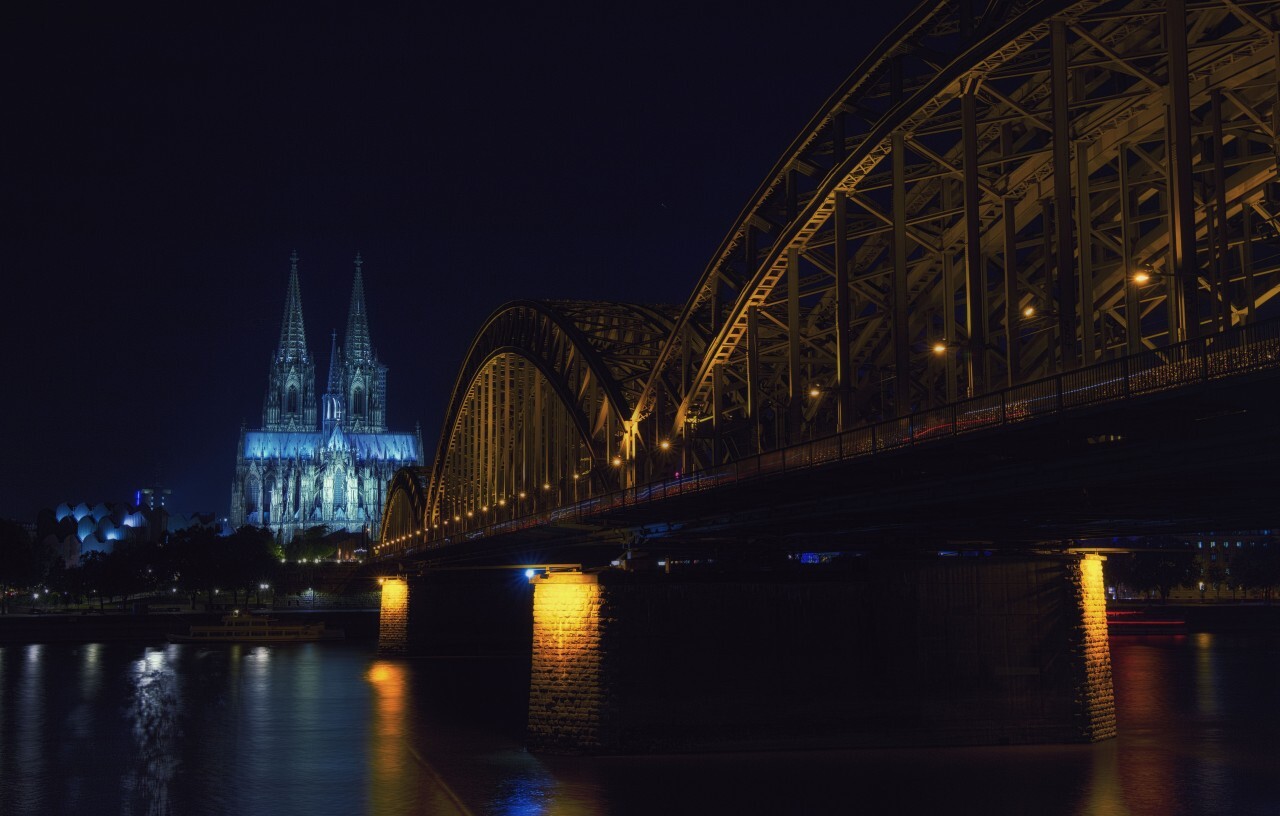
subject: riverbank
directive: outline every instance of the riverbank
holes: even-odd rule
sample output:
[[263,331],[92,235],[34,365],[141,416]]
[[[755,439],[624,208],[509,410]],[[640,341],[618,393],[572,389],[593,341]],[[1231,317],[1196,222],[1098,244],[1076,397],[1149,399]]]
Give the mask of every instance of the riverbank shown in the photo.
[[[119,611],[91,612],[77,610],[65,613],[49,612],[36,615],[26,614],[0,615],[0,644],[91,642],[153,642],[166,640],[170,634],[186,634],[191,626],[219,623],[222,613],[192,612],[171,612],[140,614]],[[324,622],[328,627],[344,630],[347,641],[376,642],[378,630],[378,609],[364,610],[347,610],[299,611],[273,610],[266,614],[284,621],[305,622]]]

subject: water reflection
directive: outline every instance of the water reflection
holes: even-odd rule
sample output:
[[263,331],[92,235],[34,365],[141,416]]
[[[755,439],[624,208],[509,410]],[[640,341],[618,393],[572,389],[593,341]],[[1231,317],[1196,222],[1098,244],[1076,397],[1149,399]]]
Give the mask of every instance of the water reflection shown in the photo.
[[122,781],[123,796],[134,805],[127,811],[156,815],[170,813],[170,786],[178,766],[177,740],[179,735],[178,722],[183,706],[177,676],[164,650],[148,648],[132,666],[133,696],[128,714],[136,742],[133,765]]
[[[45,705],[45,646],[37,644],[25,646],[15,708],[15,731],[19,734],[35,735],[44,725],[42,715]],[[44,778],[47,773],[46,766],[50,759],[40,749],[38,740],[28,739],[16,743],[16,775],[5,774],[7,788],[12,781],[15,806],[37,809],[44,804],[45,791],[38,781]]]
[[1275,813],[1275,735],[1280,729],[1280,713],[1272,703],[1280,660],[1280,639],[1215,636],[1126,638],[1112,644],[1120,738],[1099,745],[597,758],[534,756],[521,748],[527,673],[522,680],[517,663],[479,660],[382,660],[355,643],[274,647],[142,647],[119,644],[0,647],[0,814],[186,814],[299,813],[569,816],[596,814],[910,812],[1133,816],[1220,812]]
[[411,714],[404,666],[381,659],[373,663],[365,675],[373,691],[373,716],[366,749],[370,760],[369,793],[370,812],[377,815],[398,813],[414,799],[412,752],[405,735],[409,727],[405,717]]

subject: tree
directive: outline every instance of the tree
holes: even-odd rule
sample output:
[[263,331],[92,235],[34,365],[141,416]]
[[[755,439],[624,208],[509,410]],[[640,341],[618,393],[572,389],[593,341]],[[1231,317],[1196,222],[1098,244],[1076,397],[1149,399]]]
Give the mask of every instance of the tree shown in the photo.
[[292,539],[286,547],[286,557],[291,561],[322,559],[331,556],[336,548],[336,544],[326,539],[330,531],[328,525],[317,525],[306,529]]
[[36,556],[36,549],[25,529],[13,521],[0,519],[0,604],[3,604],[3,613],[8,614],[8,594],[10,589],[30,587],[37,579],[38,560]]
[[1194,552],[1190,550],[1153,550],[1149,551],[1138,551],[1110,556],[1103,569],[1109,583],[1121,584],[1137,592],[1148,595],[1156,592],[1162,601],[1166,601],[1174,586],[1191,586],[1198,579],[1200,572]]
[[238,591],[244,588],[246,601],[250,593],[263,583],[273,583],[279,564],[278,546],[269,529],[245,526],[226,539],[223,574],[225,584],[233,591],[233,603],[238,602]]
[[1231,570],[1233,578],[1242,589],[1262,592],[1266,601],[1270,603],[1276,586],[1280,584],[1280,543],[1269,541],[1237,551],[1232,559]]
[[96,593],[99,601],[99,608],[101,609],[107,597],[107,574],[106,554],[98,551],[91,551],[81,555],[80,564],[74,571],[75,575],[72,580],[80,587],[84,595],[91,598]]

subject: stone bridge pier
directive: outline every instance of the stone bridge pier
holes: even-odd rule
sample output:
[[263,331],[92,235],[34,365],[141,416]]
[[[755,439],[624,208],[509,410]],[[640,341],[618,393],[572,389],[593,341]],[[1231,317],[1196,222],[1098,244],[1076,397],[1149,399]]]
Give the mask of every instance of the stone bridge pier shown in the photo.
[[[716,574],[606,571],[540,574],[532,580],[531,606],[509,605],[503,631],[528,625],[531,674],[528,709],[529,749],[561,753],[631,753],[704,750],[1089,742],[1115,736],[1115,723],[1101,558],[1075,555],[997,555],[914,559],[855,558],[843,569],[818,568],[776,573]],[[458,633],[405,638],[396,620],[420,621],[418,610],[400,616],[392,602],[400,588],[384,583],[383,649],[413,651],[479,630],[463,612],[445,627],[460,626]],[[423,603],[437,614],[464,590],[460,584]],[[429,591],[410,583],[412,606]],[[487,592],[502,586],[490,579]]]

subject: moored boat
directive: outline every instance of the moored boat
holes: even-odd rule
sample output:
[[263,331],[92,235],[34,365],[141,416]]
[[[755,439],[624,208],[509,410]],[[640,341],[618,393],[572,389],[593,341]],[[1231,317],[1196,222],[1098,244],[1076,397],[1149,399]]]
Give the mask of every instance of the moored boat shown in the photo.
[[305,622],[301,623],[285,622],[269,616],[237,612],[224,616],[220,624],[192,625],[187,635],[169,634],[170,642],[181,643],[229,642],[272,643],[306,642],[344,638],[343,630],[326,628],[323,622]]

